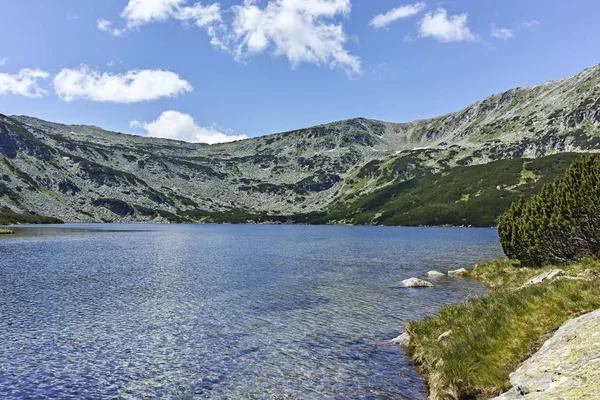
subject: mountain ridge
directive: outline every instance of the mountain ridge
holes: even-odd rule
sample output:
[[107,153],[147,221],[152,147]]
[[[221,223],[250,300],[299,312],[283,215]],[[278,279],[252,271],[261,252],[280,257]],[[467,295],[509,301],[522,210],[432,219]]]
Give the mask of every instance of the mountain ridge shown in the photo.
[[107,131],[95,126],[54,123],[27,116],[0,116],[0,206],[15,211],[28,211],[72,221],[210,221],[217,214],[295,216],[352,208],[353,200],[423,176],[439,174],[460,167],[482,165],[495,161],[526,158],[533,159],[559,153],[600,152],[600,64],[574,76],[526,88],[516,88],[490,96],[455,112],[432,118],[402,123],[356,118],[232,142],[211,145],[137,136]]

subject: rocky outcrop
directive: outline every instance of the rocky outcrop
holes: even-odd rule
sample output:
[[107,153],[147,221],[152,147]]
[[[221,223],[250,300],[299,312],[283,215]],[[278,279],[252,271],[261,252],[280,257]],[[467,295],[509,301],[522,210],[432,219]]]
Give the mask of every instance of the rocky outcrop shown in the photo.
[[567,322],[543,345],[541,349],[523,364],[518,370],[511,374],[510,379],[513,388],[495,399],[502,400],[525,399],[596,399],[600,394],[600,309]]
[[520,287],[519,289],[544,282],[548,282],[551,281],[557,277],[562,275],[566,272],[560,269],[555,269],[541,274],[533,278],[532,278]]
[[434,285],[427,281],[416,278],[408,278],[410,279],[403,280],[399,285],[400,287],[413,288],[417,288],[434,287],[432,286]]
[[391,340],[390,343],[396,345],[404,347],[408,346],[410,342],[410,335],[405,332],[400,335],[394,339]]

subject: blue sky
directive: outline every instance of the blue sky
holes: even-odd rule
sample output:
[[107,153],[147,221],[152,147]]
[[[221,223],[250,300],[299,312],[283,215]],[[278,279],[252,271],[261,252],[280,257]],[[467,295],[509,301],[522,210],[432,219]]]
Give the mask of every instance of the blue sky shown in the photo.
[[0,29],[0,113],[29,115],[57,122],[91,124],[117,131],[198,141],[215,142],[280,132],[353,117],[363,117],[399,122],[431,117],[456,110],[492,94],[518,86],[527,86],[573,75],[600,62],[600,23],[600,2],[593,0],[558,1],[550,0],[458,0],[419,2],[388,0],[229,0],[218,3],[177,0],[21,0],[3,2]]

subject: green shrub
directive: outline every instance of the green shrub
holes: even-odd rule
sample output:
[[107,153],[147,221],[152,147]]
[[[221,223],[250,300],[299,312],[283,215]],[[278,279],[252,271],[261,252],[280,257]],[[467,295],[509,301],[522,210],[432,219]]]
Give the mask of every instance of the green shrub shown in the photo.
[[564,176],[543,187],[539,194],[527,201],[522,198],[513,204],[507,212],[503,214],[499,221],[498,229],[503,250],[509,258],[519,260],[522,265],[537,266],[548,264],[567,264],[581,259],[587,256],[600,256],[600,158],[589,154],[579,159],[568,168]]

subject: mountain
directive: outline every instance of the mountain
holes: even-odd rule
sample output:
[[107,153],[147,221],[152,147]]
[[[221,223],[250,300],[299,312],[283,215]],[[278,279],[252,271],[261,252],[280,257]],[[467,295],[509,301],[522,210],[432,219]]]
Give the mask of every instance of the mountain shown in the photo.
[[[600,151],[600,65],[585,70],[576,76],[528,88],[518,88],[494,95],[457,112],[434,118],[406,123],[392,123],[359,118],[299,130],[217,145],[196,144],[110,132],[94,126],[57,124],[25,116],[0,116],[0,208],[75,221],[266,221],[333,222],[385,224],[491,224],[506,202],[521,193],[528,194],[544,182],[563,172],[575,153]],[[487,216],[480,221],[472,215],[456,218],[438,217],[458,212],[457,203],[466,210],[474,205]],[[553,166],[547,170],[536,167],[535,159]]]

